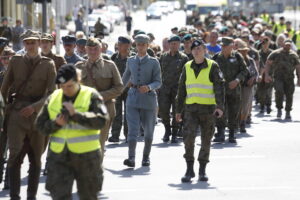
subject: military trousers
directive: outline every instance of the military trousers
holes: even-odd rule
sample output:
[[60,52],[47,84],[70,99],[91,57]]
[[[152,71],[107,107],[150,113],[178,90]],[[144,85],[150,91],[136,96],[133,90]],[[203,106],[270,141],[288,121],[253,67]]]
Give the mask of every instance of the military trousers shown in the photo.
[[159,92],[158,100],[159,106],[159,115],[162,120],[163,124],[171,125],[170,124],[170,112],[172,108],[172,125],[173,129],[178,129],[178,123],[176,122],[175,111],[175,100],[177,93],[177,87],[169,88],[163,85]]
[[293,96],[295,89],[294,79],[290,78],[292,79],[283,80],[277,79],[274,80],[275,98],[276,105],[277,109],[281,109],[283,108],[283,104],[284,98],[285,96],[286,101],[285,110],[287,111],[291,111],[292,109],[293,100]]
[[213,113],[213,112],[209,114],[205,114],[201,113],[201,110],[200,113],[198,109],[194,111],[184,111],[184,126],[183,139],[185,148],[185,152],[184,157],[187,162],[192,161],[194,161],[194,152],[195,140],[197,133],[196,133],[199,126],[200,124],[201,134],[201,148],[198,157],[198,161],[206,163],[209,162],[210,149],[211,145],[211,140],[213,136],[215,127],[215,119]]
[[273,83],[266,83],[263,81],[259,83],[258,84],[257,90],[258,102],[261,104],[259,105],[266,106],[264,105],[271,106],[272,100]]
[[107,142],[110,126],[111,128],[111,125],[116,113],[115,108],[115,104],[113,101],[104,102],[106,107],[110,118],[106,122],[104,126],[101,130],[100,137],[101,149],[102,153],[104,153],[105,145],[106,140]]
[[224,114],[222,118],[218,118],[216,122],[218,128],[223,128],[223,129],[227,126],[229,130],[233,130],[237,129],[241,102],[241,93],[240,88],[238,88],[233,91],[225,93],[225,110]]
[[153,136],[154,132],[157,113],[156,109],[146,109],[138,108],[131,106],[127,106],[126,109],[127,120],[128,126],[128,135],[129,151],[128,153],[130,158],[134,158],[135,156],[135,150],[138,136],[140,132],[140,131],[141,124],[144,130],[144,139],[145,143],[143,155],[149,156],[153,139]]
[[102,190],[103,176],[103,171],[101,163],[102,157],[101,159],[102,154],[101,154],[100,150],[80,154],[72,153],[65,147],[62,153],[57,154],[50,150],[48,158],[48,173],[46,183],[46,188],[50,193],[53,200],[72,200],[72,190],[75,179],[77,184],[77,189],[78,195],[80,200],[97,200],[98,192]]
[[[115,107],[116,111],[116,115],[113,121],[111,129],[112,136],[115,138],[119,138],[123,123],[124,123],[123,130],[124,135],[127,139],[128,129],[126,117],[126,104],[127,92],[123,92],[121,96],[119,96],[116,100]],[[124,111],[124,121],[123,118],[123,109]]]

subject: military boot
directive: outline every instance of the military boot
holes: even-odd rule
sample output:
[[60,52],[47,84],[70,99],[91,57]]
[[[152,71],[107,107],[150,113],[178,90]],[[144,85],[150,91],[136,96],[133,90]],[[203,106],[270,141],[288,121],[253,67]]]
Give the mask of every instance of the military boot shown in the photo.
[[201,162],[200,161],[199,176],[199,181],[203,181],[207,182],[208,180],[208,178],[206,174],[206,167],[207,163]]
[[271,107],[271,105],[267,105],[267,109],[266,107],[267,114],[270,114],[272,110]]
[[246,133],[246,129],[245,126],[246,128],[246,124],[245,120],[241,120],[240,125],[240,133]]
[[260,114],[264,114],[265,110],[265,109],[264,105],[261,105],[260,108]]
[[142,166],[150,166],[150,162],[149,155],[143,155],[142,164]]
[[28,179],[27,196],[27,200],[36,200],[36,195],[38,190],[39,182],[40,175],[41,169],[40,167],[34,166],[31,164],[29,171]]
[[234,131],[235,130],[229,130],[229,143],[232,143],[236,144],[236,142],[237,144],[236,139],[234,135],[235,134]]
[[277,111],[277,118],[281,118],[282,116],[282,111],[283,110],[279,109]]
[[192,178],[196,177],[195,176],[195,173],[193,168],[194,164],[194,161],[188,161],[186,162],[187,166],[187,170],[185,174],[181,179],[182,182],[190,182]]
[[221,127],[217,127],[217,133],[215,135],[215,139],[214,137],[213,142],[220,143],[224,142],[225,140],[225,129]]
[[130,167],[134,168],[135,166],[135,162],[133,158],[127,158],[129,159],[125,159],[123,163],[125,165],[129,167]]
[[171,143],[178,143],[177,136],[178,131],[177,126],[175,129],[173,126],[172,131]]
[[128,141],[128,159],[125,159],[123,163],[125,165],[129,167],[133,167],[134,169],[135,165],[135,153],[137,141],[133,140],[129,140],[131,141]]
[[163,142],[168,142],[170,139],[171,132],[171,128],[170,124],[168,124],[164,123],[165,131],[164,137],[163,138]]
[[290,111],[286,111],[286,114],[285,119],[287,120],[291,120],[291,116]]

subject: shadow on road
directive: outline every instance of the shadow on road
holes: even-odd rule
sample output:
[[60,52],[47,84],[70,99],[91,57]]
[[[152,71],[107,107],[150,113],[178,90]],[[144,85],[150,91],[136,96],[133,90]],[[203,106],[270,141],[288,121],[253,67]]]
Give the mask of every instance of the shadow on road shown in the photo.
[[138,168],[128,168],[121,170],[116,170],[105,168],[105,169],[115,175],[117,175],[124,178],[130,178],[134,176],[139,176],[150,175],[150,167],[142,167]]
[[171,187],[177,188],[179,190],[185,190],[202,189],[216,189],[216,187],[211,187],[209,183],[205,182],[201,182],[199,181],[195,183],[192,182],[188,183],[172,184],[167,184]]
[[235,144],[231,143],[228,143],[226,140],[225,143],[214,143],[210,146],[214,149],[218,149],[231,148],[240,148],[242,147],[237,144],[239,143]]
[[1,190],[0,193],[0,198],[9,197],[9,190]]
[[174,147],[181,146],[182,140],[178,140],[178,143],[161,143],[153,144],[152,146],[158,147],[159,148],[163,148]]

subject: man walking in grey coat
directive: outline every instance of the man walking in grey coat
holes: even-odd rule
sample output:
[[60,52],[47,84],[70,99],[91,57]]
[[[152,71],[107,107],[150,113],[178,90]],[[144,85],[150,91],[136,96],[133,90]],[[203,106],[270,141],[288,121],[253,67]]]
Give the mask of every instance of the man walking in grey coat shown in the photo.
[[131,167],[135,167],[135,151],[137,142],[137,138],[140,131],[140,124],[144,127],[144,138],[145,144],[143,154],[142,166],[150,166],[150,161],[149,157],[151,149],[156,118],[156,112],[158,107],[156,90],[161,86],[161,76],[160,65],[157,59],[149,56],[147,52],[149,45],[149,37],[144,34],[139,34],[134,38],[136,43],[137,55],[128,59],[125,73],[124,73],[122,78],[124,85],[130,87],[126,101],[126,114],[128,126],[128,146],[129,144],[128,159],[124,159],[124,165]]

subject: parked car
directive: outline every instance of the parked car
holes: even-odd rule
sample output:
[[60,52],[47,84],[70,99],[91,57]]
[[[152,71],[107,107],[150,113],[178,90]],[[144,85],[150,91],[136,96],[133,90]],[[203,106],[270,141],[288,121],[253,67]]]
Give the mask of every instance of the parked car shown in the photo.
[[[88,23],[89,31],[90,33],[94,33],[95,31],[94,27],[99,17],[101,18],[101,22],[103,23],[106,28],[104,29],[104,33],[105,35],[109,35],[111,32],[111,26],[109,22],[105,21],[105,16],[104,16],[97,14],[90,14],[88,17]],[[84,22],[84,27],[86,27],[86,22]]]
[[122,21],[124,21],[125,16],[124,15],[124,14],[120,8],[121,7],[115,6],[108,6],[107,8],[112,18],[114,19],[115,23],[115,24],[120,25]]
[[161,19],[162,15],[162,11],[160,7],[158,6],[151,6],[147,8],[146,13],[146,18],[147,20],[152,19]]

